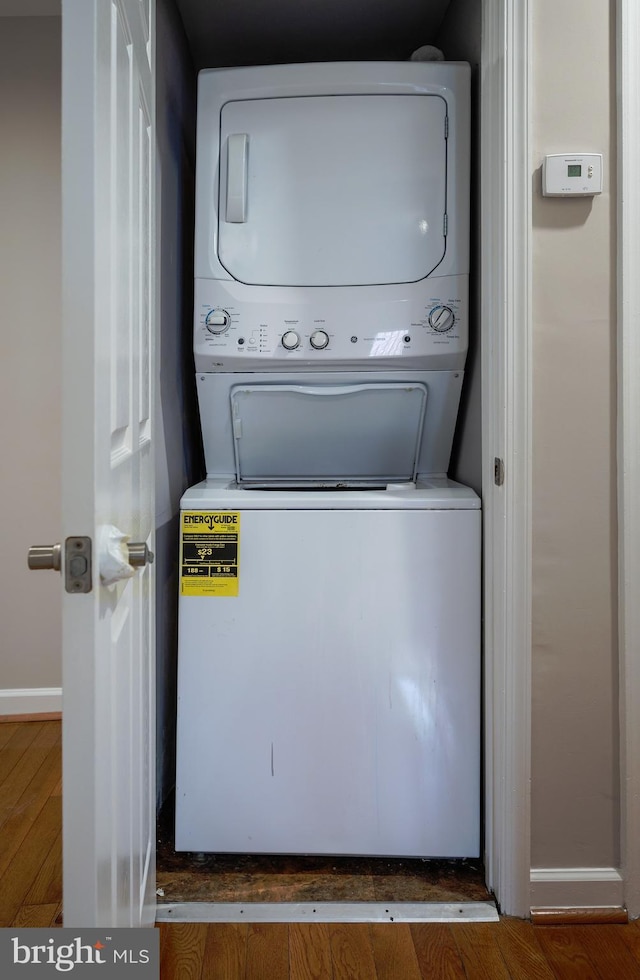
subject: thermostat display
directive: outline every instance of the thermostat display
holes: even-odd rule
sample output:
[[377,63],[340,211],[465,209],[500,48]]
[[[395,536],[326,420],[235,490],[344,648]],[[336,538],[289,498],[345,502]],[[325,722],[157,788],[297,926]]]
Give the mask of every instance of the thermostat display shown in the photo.
[[602,154],[553,154],[545,156],[543,163],[542,182],[543,196],[592,196],[602,192],[603,163]]

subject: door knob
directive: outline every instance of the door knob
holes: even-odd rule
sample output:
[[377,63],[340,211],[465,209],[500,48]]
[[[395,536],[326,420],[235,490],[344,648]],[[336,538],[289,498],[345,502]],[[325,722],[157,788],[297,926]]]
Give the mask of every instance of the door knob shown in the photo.
[[133,567],[143,567],[144,565],[153,563],[154,559],[154,555],[145,542],[131,542],[126,545],[128,552],[128,562]]
[[[65,554],[65,586],[69,592],[83,592],[91,590],[91,543],[89,538],[68,538]],[[129,575],[134,574],[132,570],[153,563],[154,555],[145,542],[132,542],[125,545],[126,550],[122,556],[121,562],[122,568],[118,570],[109,569],[110,578],[103,574],[103,580],[116,581],[126,576],[126,567]],[[49,570],[62,571],[62,544],[57,544],[32,546],[28,549],[28,567],[32,570]],[[118,534],[118,543],[122,544],[124,536]]]
[[101,582],[108,587],[134,576],[136,570],[154,562],[154,556],[145,542],[129,542],[128,536],[113,525],[101,525],[98,530],[96,551],[97,557],[97,564]]
[[31,546],[28,551],[28,567],[32,570],[50,570],[61,571],[61,559],[62,547],[60,543],[52,545]]
[[91,569],[91,539],[83,536],[67,537],[64,547],[60,544],[31,546],[28,550],[27,564],[30,570],[53,570],[64,573],[64,582],[66,591],[73,593],[83,593],[90,592],[92,588]]

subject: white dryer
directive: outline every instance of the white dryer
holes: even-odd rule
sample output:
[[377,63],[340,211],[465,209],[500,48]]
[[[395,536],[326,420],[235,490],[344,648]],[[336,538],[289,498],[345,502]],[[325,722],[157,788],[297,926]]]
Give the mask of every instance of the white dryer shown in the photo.
[[208,480],[187,492],[182,500],[176,806],[176,848],[190,851],[467,856],[479,854],[480,692],[480,505],[475,493],[446,479],[468,343],[469,68],[463,64],[357,63],[214,70],[199,74],[194,354]]

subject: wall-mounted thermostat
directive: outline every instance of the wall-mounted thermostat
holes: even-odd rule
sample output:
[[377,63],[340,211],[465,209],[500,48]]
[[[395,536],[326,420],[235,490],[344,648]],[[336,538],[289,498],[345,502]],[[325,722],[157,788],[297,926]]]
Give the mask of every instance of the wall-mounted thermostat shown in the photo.
[[603,174],[603,154],[552,154],[546,156],[543,161],[542,178],[543,195],[568,197],[573,196],[591,196],[602,192]]

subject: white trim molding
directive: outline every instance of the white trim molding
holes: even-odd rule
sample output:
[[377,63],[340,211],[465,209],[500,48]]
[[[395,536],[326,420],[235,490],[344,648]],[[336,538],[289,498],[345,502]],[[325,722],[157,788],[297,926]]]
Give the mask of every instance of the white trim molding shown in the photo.
[[624,884],[621,872],[614,868],[555,868],[551,869],[535,868],[531,870],[531,906],[538,909],[585,908],[621,908],[624,904]]
[[62,688],[33,688],[29,689],[0,689],[0,716],[7,715],[29,715],[57,713],[62,712]]
[[[481,287],[483,460],[485,657],[485,862],[487,883],[504,913],[527,918],[530,911],[531,630],[531,289],[530,65],[530,0],[484,0],[483,9],[481,78]],[[494,458],[503,461],[504,482],[497,486],[494,477]]]
[[640,74],[640,4],[635,0],[617,0],[618,209],[618,305],[617,309],[618,397],[618,573],[621,793],[621,856],[625,903],[630,917],[640,917],[640,711],[640,533],[640,188],[637,177],[640,166]]

